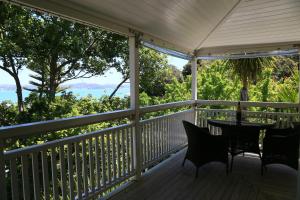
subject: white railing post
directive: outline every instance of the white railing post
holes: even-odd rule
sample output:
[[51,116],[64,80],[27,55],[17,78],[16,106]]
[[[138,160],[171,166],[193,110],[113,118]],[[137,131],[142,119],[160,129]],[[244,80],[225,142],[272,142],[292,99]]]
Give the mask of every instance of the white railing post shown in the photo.
[[5,172],[5,168],[4,151],[4,141],[2,140],[0,140],[0,194],[1,192],[0,197],[1,200],[6,200],[7,198],[6,191],[6,187]]
[[193,118],[194,123],[197,124],[197,114],[196,110],[197,106],[196,102],[197,100],[197,58],[195,57],[194,56],[191,62],[191,66],[192,80],[192,100],[196,101],[195,102],[193,106],[194,115]]
[[139,51],[138,53],[139,47],[139,39],[137,35],[134,36],[130,36],[129,39],[129,54],[130,76],[130,106],[134,111],[134,118],[133,120],[135,136],[134,141],[134,164],[136,171],[136,177],[134,177],[138,180],[141,175],[141,164],[142,166],[141,159],[141,139],[140,122],[139,89]]

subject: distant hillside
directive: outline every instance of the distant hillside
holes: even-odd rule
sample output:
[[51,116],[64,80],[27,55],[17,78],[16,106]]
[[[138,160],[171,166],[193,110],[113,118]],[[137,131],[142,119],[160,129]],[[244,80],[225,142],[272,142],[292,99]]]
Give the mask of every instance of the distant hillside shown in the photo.
[[[70,89],[109,89],[113,88],[113,90],[116,86],[117,85],[107,84],[103,85],[94,83],[73,83],[75,84],[70,84],[62,85],[62,87]],[[15,90],[15,85],[9,84],[1,84],[0,86],[0,90]],[[31,88],[29,89],[35,88],[31,85],[23,85],[23,88]],[[124,84],[122,87],[124,88],[129,87],[129,84]]]

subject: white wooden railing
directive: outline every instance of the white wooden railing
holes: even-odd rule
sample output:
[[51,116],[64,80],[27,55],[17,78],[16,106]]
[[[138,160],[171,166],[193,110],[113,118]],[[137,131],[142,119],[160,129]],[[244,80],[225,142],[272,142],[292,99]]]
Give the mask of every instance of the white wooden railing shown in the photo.
[[[114,127],[39,144],[7,151],[4,150],[5,145],[13,139],[21,138],[25,139],[31,136],[47,134],[51,131],[56,131],[112,120],[126,118],[133,119],[134,110],[126,110],[100,114],[26,124],[0,128],[0,140],[2,143],[0,155],[2,190],[8,199],[94,199],[105,195],[117,187],[129,181],[136,173],[136,166],[138,161],[142,162],[142,169],[148,168],[160,161],[173,152],[182,149],[187,143],[181,120],[192,120],[194,115],[192,110],[188,110],[145,120],[142,120],[137,124],[130,122],[126,124]],[[146,114],[146,113],[181,107],[191,106],[192,101],[187,101],[142,108],[141,113]],[[141,142],[141,158],[136,158],[136,134],[135,130],[136,126],[140,126]]]
[[[135,110],[125,110],[93,115],[76,117],[0,128],[0,178],[1,192],[9,199],[93,199],[102,197],[119,186],[129,181],[138,173],[136,162],[140,162],[141,170],[145,170],[157,164],[174,152],[180,150],[188,144],[181,120],[194,121],[196,117],[198,126],[207,127],[207,119],[213,116],[223,116],[227,118],[235,116],[234,107],[238,102],[220,101],[185,101],[141,108],[139,110],[141,115],[158,111],[181,108],[183,111],[143,120],[136,122],[128,120],[127,124],[83,134],[12,150],[5,151],[5,145],[17,138],[24,138],[70,128],[123,118],[133,119]],[[294,121],[300,121],[298,110],[299,104],[242,102],[242,107],[260,107],[284,109],[289,109],[289,112],[267,112],[245,111],[243,115],[254,117],[274,119],[279,127],[287,126]],[[214,105],[231,106],[231,109],[216,109],[202,108]],[[137,134],[140,134],[140,158],[136,158],[137,152]],[[220,130],[210,126],[212,134],[220,134]],[[293,108],[296,112],[290,112]],[[141,131],[136,134],[136,130]]]
[[[247,118],[270,119],[275,121],[275,127],[280,128],[290,127],[292,122],[299,122],[300,120],[299,108],[299,104],[289,103],[284,103],[262,102],[241,102],[241,106],[248,109],[251,109],[251,107],[262,108],[270,108],[283,110],[287,109],[287,112],[280,112],[258,111],[252,111],[246,110],[242,111],[242,116]],[[236,112],[234,109],[237,105],[238,101],[218,101],[198,100],[197,103],[198,107],[196,110],[197,125],[201,127],[209,127],[211,134],[221,134],[221,129],[217,127],[211,126],[207,123],[207,120],[215,117],[227,119],[235,119]],[[199,108],[202,106],[228,106],[234,108],[232,109],[215,109]]]
[[182,120],[193,122],[194,114],[193,110],[188,110],[177,113],[145,120],[141,121],[142,147],[142,163],[143,169],[147,168],[152,165],[159,161],[171,153],[180,149],[187,145],[187,140],[183,125]]

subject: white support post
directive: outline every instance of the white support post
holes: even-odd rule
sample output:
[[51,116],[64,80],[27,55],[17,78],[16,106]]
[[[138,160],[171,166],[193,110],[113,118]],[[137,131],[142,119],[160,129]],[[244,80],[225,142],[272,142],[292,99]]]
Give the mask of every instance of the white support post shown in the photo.
[[139,100],[139,54],[138,50],[139,46],[139,41],[137,37],[135,36],[130,36],[129,39],[129,54],[130,76],[130,108],[134,110],[134,116],[133,120],[135,137],[134,140],[134,165],[136,170],[136,174],[135,178],[138,180],[141,176],[142,161],[141,156],[141,142],[140,121]]
[[197,96],[197,58],[195,57],[194,56],[191,62],[191,66],[192,80],[192,100],[196,101],[194,103],[193,111],[194,109],[194,119],[193,119],[195,124],[197,124],[197,115],[196,111],[197,105],[196,106]]

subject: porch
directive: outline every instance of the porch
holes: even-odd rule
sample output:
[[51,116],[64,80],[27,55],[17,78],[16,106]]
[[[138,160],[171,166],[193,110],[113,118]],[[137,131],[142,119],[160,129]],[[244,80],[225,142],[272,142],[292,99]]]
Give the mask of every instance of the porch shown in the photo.
[[[256,157],[247,155],[236,159],[232,173],[226,176],[225,167],[219,163],[211,163],[201,168],[198,179],[194,179],[195,167],[189,163],[183,168],[181,164],[187,143],[185,132],[181,120],[186,120],[197,124],[203,127],[209,127],[211,134],[221,134],[221,130],[217,128],[208,126],[207,119],[213,116],[222,116],[228,118],[235,116],[234,108],[238,102],[222,101],[186,101],[154,106],[144,107],[140,109],[142,116],[148,113],[166,110],[174,110],[170,114],[137,121],[138,125],[134,123],[130,123],[84,134],[8,151],[3,152],[0,159],[3,163],[5,180],[6,196],[13,199],[82,199],[107,198],[111,196],[114,199],[183,199],[203,198],[213,199],[295,199],[297,184],[297,172],[285,166],[271,166],[262,178],[260,174],[260,160]],[[63,119],[2,128],[0,137],[6,146],[17,138],[24,138],[44,132],[62,130],[100,122],[124,118],[132,116],[133,110],[126,110],[101,114]],[[242,102],[242,106],[249,108],[243,115],[263,119],[273,119],[278,127],[287,127],[291,122],[299,121],[298,104],[282,103]],[[114,196],[111,195],[133,182],[126,190]],[[266,111],[251,111],[252,106]],[[213,109],[209,106],[218,106],[223,108]],[[135,134],[138,128],[141,135]]]
[[[50,1],[12,0],[16,4],[32,8],[97,27],[102,27],[128,36],[130,77],[130,109],[27,124],[0,128],[0,199],[23,199],[27,200],[52,199],[97,199],[101,198],[122,199],[278,199],[295,199],[300,197],[299,173],[282,165],[270,166],[264,176],[260,175],[260,162],[257,157],[247,155],[236,159],[232,173],[226,175],[224,165],[217,163],[211,163],[201,168],[198,179],[194,178],[195,168],[189,163],[183,168],[181,164],[187,142],[182,120],[186,120],[206,128],[208,119],[213,116],[234,117],[237,102],[227,101],[211,101],[197,100],[197,59],[234,58],[248,58],[275,55],[289,55],[299,53],[300,35],[299,16],[300,3],[294,0],[284,1],[237,0],[227,1],[130,1],[84,1],[72,0],[60,1],[56,0]],[[178,102],[153,106],[139,107],[139,48],[141,44],[181,58],[191,60],[191,87],[192,93],[190,101]],[[300,121],[299,103],[242,102],[242,106],[249,109],[242,114],[250,117],[274,119],[277,127],[288,127],[292,121]],[[127,122],[113,127],[92,131],[88,130],[82,134],[11,150],[6,150],[7,147],[20,138],[24,140],[28,138],[103,122],[122,119]],[[170,110],[168,115],[143,118],[145,114]],[[211,134],[221,134],[220,129],[209,126]],[[121,188],[126,189],[115,194]]]
[[199,177],[195,179],[195,166],[188,161],[182,168],[182,161],[187,149],[183,149],[152,169],[146,172],[138,182],[134,182],[125,189],[110,198],[112,200],[121,200],[129,199],[133,200],[148,199],[189,199],[240,200],[278,200],[294,200],[296,196],[297,172],[292,169],[282,165],[272,165],[268,167],[267,173],[263,176],[260,175],[260,159],[256,156],[249,154],[242,156],[238,156],[234,164],[233,172],[226,175],[225,166],[220,163],[210,163],[202,167],[199,173]]

